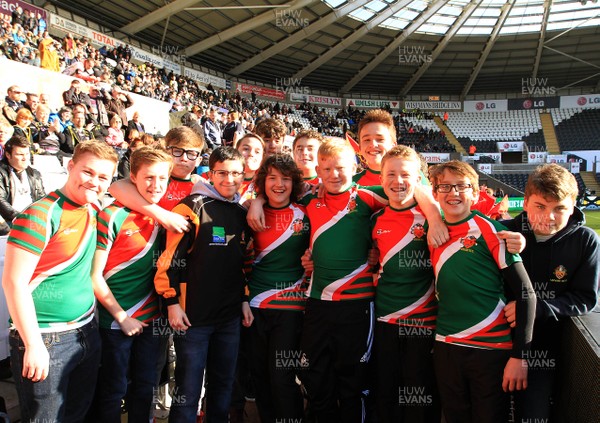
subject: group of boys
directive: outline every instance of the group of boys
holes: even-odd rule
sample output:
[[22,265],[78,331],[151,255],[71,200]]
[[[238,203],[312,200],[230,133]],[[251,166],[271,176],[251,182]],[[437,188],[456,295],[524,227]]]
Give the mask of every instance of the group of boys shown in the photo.
[[[395,133],[386,116],[375,113],[367,116],[359,131],[360,150],[382,187],[364,187],[352,182],[356,169],[355,152],[345,140],[335,139],[322,143],[313,133],[294,144],[293,153],[308,180],[318,176],[325,194],[303,197],[311,227],[312,274],[301,343],[306,368],[300,376],[317,422],[364,422],[369,368],[374,338],[376,375],[388,374],[375,384],[378,418],[382,421],[433,421],[439,418],[438,389],[446,422],[506,421],[506,391],[515,392],[520,416],[548,416],[554,372],[527,368],[535,349],[557,350],[556,329],[563,317],[589,312],[597,302],[600,242],[596,233],[582,226],[582,215],[575,205],[572,175],[556,165],[545,165],[529,177],[523,214],[508,225],[527,237],[523,265],[519,256],[508,252],[499,224],[470,209],[478,194],[478,176],[466,163],[451,161],[431,170],[433,194],[444,214],[445,225],[422,183],[420,158],[409,148],[395,146]],[[16,218],[8,241],[3,282],[12,319],[11,356],[23,419],[47,418],[62,421],[83,421],[92,401],[94,387],[102,349],[102,373],[96,400],[105,413],[102,421],[116,421],[127,385],[127,368],[133,356],[139,367],[131,369],[133,403],[129,421],[148,421],[154,385],[167,340],[148,330],[160,316],[157,294],[164,298],[177,352],[176,385],[171,421],[195,422],[205,366],[208,374],[207,420],[226,423],[241,327],[253,324],[244,290],[243,257],[250,235],[238,192],[244,177],[244,158],[233,147],[215,149],[209,160],[209,186],[191,176],[201,157],[203,142],[190,128],[176,128],[167,135],[167,154],[143,148],[132,155],[131,183],[116,183],[110,190],[118,201],[101,212],[95,207],[110,184],[118,159],[111,148],[96,142],[79,143],[69,165],[66,185],[35,203]],[[379,251],[380,268],[375,280],[368,255],[374,239]],[[167,228],[165,252],[159,253],[158,224]],[[422,392],[425,407],[409,404],[416,392]],[[94,293],[99,302],[100,332],[94,317]],[[249,223],[260,230],[260,217]]]

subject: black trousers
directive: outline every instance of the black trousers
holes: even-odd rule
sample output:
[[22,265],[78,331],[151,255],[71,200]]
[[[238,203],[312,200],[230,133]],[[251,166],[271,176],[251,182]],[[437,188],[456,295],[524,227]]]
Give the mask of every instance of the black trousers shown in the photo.
[[442,409],[447,423],[506,423],[509,413],[509,396],[502,389],[503,372],[509,358],[509,350],[493,350],[459,346],[436,341],[434,347],[434,360],[436,377],[441,398]]
[[334,423],[339,422],[348,423],[363,422],[365,417],[364,398],[368,393],[367,384],[367,373],[374,333],[373,306],[372,301],[323,301],[310,298],[307,302],[301,345],[306,358],[306,365],[300,375],[307,392],[312,410],[318,423]]
[[432,352],[434,340],[434,329],[403,326],[376,321],[375,334],[374,355],[376,366],[377,393],[376,398],[378,423],[440,423],[440,411],[439,396],[436,386]]
[[303,313],[299,311],[275,310],[252,308],[254,321],[250,329],[250,367],[256,392],[256,403],[262,423],[293,422],[300,422],[303,416],[303,399],[300,387],[296,382],[296,376],[303,366],[302,353],[300,349],[300,337],[302,329]]

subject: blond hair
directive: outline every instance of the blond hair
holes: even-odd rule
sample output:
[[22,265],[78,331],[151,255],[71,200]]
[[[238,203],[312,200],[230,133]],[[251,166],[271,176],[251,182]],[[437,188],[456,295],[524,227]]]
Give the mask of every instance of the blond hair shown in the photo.
[[344,139],[335,137],[328,137],[324,141],[319,148],[318,153],[319,159],[324,158],[328,158],[334,156],[345,154],[349,154],[355,157],[355,151],[348,141]]
[[82,156],[88,153],[93,155],[102,160],[107,160],[117,164],[119,160],[118,156],[114,149],[109,145],[103,142],[93,141],[86,141],[78,143],[75,148],[73,153],[72,160],[76,164],[81,157]]

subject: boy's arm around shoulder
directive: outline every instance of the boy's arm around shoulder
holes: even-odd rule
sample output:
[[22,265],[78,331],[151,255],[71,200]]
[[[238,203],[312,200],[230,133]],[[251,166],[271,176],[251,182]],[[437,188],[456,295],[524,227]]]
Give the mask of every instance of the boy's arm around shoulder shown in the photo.
[[179,214],[164,209],[158,205],[147,202],[139,193],[135,185],[128,179],[122,179],[113,183],[109,188],[109,193],[122,204],[133,210],[153,218],[169,231],[180,233],[189,230],[188,221]]
[[533,327],[535,316],[536,300],[535,293],[528,275],[522,262],[518,261],[501,270],[504,279],[515,297],[515,326],[514,331],[513,346],[510,357],[504,370],[502,386],[505,392],[527,389],[527,353],[530,349],[533,332]]

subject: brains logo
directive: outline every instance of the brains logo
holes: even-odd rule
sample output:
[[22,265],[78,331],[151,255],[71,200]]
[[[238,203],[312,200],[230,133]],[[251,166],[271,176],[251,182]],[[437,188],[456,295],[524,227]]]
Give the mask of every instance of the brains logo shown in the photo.
[[531,100],[525,100],[523,103],[523,108],[525,109],[529,109],[531,108],[533,104]]
[[476,110],[480,111],[484,109],[485,108],[485,104],[482,102],[477,102],[475,106]]
[[582,106],[586,105],[587,101],[588,100],[584,97],[579,97],[577,100],[577,104],[581,106]]
[[299,218],[296,218],[292,223],[292,228],[295,234],[297,234],[301,232],[303,228],[303,220]]
[[465,249],[469,249],[476,245],[477,245],[476,238],[475,236],[471,235],[460,239],[461,244],[462,244]]
[[421,239],[425,234],[425,230],[422,224],[418,223],[414,225],[413,225],[411,229],[411,233],[415,236],[415,238]]
[[559,281],[561,281],[565,278],[567,274],[567,270],[563,265],[559,265],[554,271],[554,274]]

